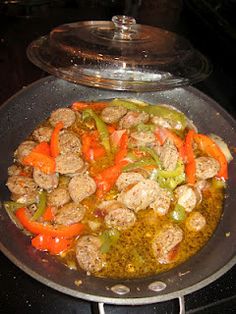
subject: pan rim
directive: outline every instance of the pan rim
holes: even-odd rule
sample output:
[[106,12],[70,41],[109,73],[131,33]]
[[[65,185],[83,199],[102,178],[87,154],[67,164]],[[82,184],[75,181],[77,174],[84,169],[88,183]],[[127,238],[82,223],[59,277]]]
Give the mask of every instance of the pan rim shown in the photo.
[[[224,274],[236,264],[236,256],[229,260],[226,264],[213,274],[207,277],[199,282],[181,290],[162,295],[149,296],[145,297],[129,297],[123,296],[122,298],[118,296],[114,297],[96,296],[97,295],[77,291],[59,284],[42,276],[35,271],[26,266],[20,261],[0,242],[0,249],[3,253],[10,261],[27,274],[31,277],[43,284],[58,291],[71,296],[89,301],[120,305],[133,305],[150,304],[169,300],[183,296],[198,290],[208,285],[219,278]],[[46,81],[62,80],[55,77],[49,75],[34,82],[27,86],[23,88],[12,96],[1,105],[1,109],[4,110],[8,103],[12,101],[27,90],[36,85],[45,83]],[[231,122],[235,123],[234,118],[223,108],[219,104],[213,100],[208,96],[194,87],[184,87],[182,88],[191,92],[195,95],[199,95],[202,99],[215,102],[223,115],[225,117]]]

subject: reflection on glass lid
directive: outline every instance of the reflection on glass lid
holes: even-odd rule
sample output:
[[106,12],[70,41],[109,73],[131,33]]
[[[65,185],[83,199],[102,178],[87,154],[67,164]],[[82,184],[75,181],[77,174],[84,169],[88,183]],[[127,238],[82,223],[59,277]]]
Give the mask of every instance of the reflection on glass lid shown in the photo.
[[136,24],[135,18],[124,16],[114,16],[111,21],[90,21],[65,24],[55,28],[49,34],[32,42],[27,51],[29,59],[35,64],[47,72],[67,80],[80,84],[110,89],[140,91],[160,90],[196,83],[206,78],[211,71],[207,60],[200,52],[196,51],[186,39],[166,30],[145,25]]

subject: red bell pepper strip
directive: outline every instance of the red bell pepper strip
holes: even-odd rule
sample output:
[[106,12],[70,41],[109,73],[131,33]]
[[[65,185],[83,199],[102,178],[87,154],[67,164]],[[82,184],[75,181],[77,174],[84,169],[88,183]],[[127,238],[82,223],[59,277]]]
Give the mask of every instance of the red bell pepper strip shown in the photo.
[[113,134],[116,130],[116,127],[114,125],[110,124],[111,125],[107,125],[107,127],[109,134]]
[[122,135],[119,145],[119,149],[116,154],[114,160],[115,164],[112,166],[105,169],[101,172],[94,178],[97,185],[97,191],[96,193],[97,197],[101,198],[102,197],[111,190],[122,171],[123,167],[127,165],[128,161],[124,160],[127,154],[128,144],[128,136],[126,132]]
[[117,148],[120,144],[121,139],[123,134],[126,133],[126,130],[115,130],[110,136],[110,140],[112,144],[113,147]]
[[191,130],[190,130],[187,135],[185,141],[185,148],[186,160],[185,171],[187,179],[187,183],[190,184],[195,184],[196,178],[196,164],[193,149],[193,147],[192,147],[195,134],[196,134],[195,131]]
[[47,174],[51,174],[55,172],[56,165],[55,162],[54,158],[51,157],[41,153],[33,152],[33,151],[23,159],[23,164],[26,165],[32,166],[38,169]]
[[115,164],[119,164],[123,161],[126,156],[128,152],[128,135],[126,131],[122,136],[119,143],[119,149],[116,154],[115,157]]
[[111,190],[115,183],[121,173],[122,169],[125,164],[119,163],[121,164],[116,164],[113,166],[109,167],[105,169],[94,178],[97,186],[97,189],[96,194],[98,198],[101,198],[102,197]]
[[166,139],[168,138],[172,140],[174,144],[177,148],[181,158],[183,159],[185,158],[184,141],[177,135],[173,132],[168,129],[159,127],[157,127],[154,133],[160,145],[163,145]]
[[224,154],[216,143],[209,137],[205,135],[201,134],[195,134],[194,136],[194,140],[198,145],[199,149],[206,153],[208,155],[214,158],[218,161],[220,165],[220,169],[216,176],[219,178],[228,179],[228,164],[226,158]]
[[90,108],[91,109],[95,110],[99,110],[103,109],[108,106],[108,102],[74,102],[71,107],[73,110],[77,110],[79,111]]
[[64,126],[63,122],[58,122],[55,127],[52,134],[50,144],[51,156],[55,158],[60,154],[59,139],[59,134],[61,130]]
[[31,240],[31,242],[32,246],[39,250],[43,251],[47,251],[54,255],[60,254],[62,252],[68,249],[71,245],[73,241],[72,239],[68,239],[61,237],[54,237],[47,235],[43,234],[39,234]]
[[43,219],[43,221],[52,221],[54,218],[53,210],[52,207],[48,206],[45,210],[45,211],[42,217]]
[[48,225],[31,220],[27,214],[27,208],[23,207],[20,207],[16,212],[16,216],[24,228],[34,234],[42,234],[54,237],[63,237],[70,238],[79,235],[84,229],[84,224],[80,223],[73,224],[68,226],[57,226],[57,227],[50,225]]
[[86,133],[82,135],[82,152],[85,159],[89,162],[97,160],[102,157],[105,156],[106,152],[104,147],[100,144],[98,137],[98,132],[95,131],[95,132]]
[[48,143],[44,141],[40,143],[32,150],[32,152],[37,153],[43,154],[47,156],[50,156],[50,147]]

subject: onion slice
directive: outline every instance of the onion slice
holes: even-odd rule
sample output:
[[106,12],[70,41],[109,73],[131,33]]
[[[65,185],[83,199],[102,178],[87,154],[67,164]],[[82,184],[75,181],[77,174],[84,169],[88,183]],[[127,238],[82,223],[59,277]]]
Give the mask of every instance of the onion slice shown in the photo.
[[228,163],[233,159],[233,157],[229,149],[227,144],[224,142],[222,138],[217,135],[213,134],[209,134],[209,136],[219,147],[225,156]]

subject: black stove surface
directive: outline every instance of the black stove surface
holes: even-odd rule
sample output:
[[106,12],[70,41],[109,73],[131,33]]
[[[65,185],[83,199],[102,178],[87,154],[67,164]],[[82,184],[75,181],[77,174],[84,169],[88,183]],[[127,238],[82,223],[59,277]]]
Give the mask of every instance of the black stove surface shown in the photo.
[[[109,1],[103,0],[75,1],[71,0],[49,1],[20,1],[0,3],[0,104],[23,87],[47,74],[38,69],[27,60],[25,50],[28,44],[37,37],[47,33],[53,27],[60,24],[79,20],[108,19],[115,14],[130,14],[136,17],[138,22],[164,27],[184,35],[200,50],[210,58],[214,68],[212,75],[206,80],[196,86],[219,103],[236,118],[236,91],[235,64],[236,43],[234,26],[231,22],[232,12],[228,21],[227,33],[218,20],[214,20],[215,15],[207,16],[205,7],[199,7],[199,2],[206,3],[206,1],[190,1],[183,2],[179,0],[139,1]],[[4,255],[0,253],[0,313],[65,314],[91,314],[99,313],[97,304],[68,296],[41,284],[27,275],[10,262]],[[126,306],[104,305],[105,313],[116,314],[183,313],[214,313],[219,314],[236,313],[236,265],[231,270],[213,283],[202,289],[184,297],[184,309],[179,307],[179,299],[149,305],[135,306]],[[217,1],[221,3],[221,10],[216,13],[224,12],[223,18],[227,21],[226,10],[222,10],[222,4],[227,2],[234,9],[233,1]],[[210,1],[212,6],[216,1]]]

